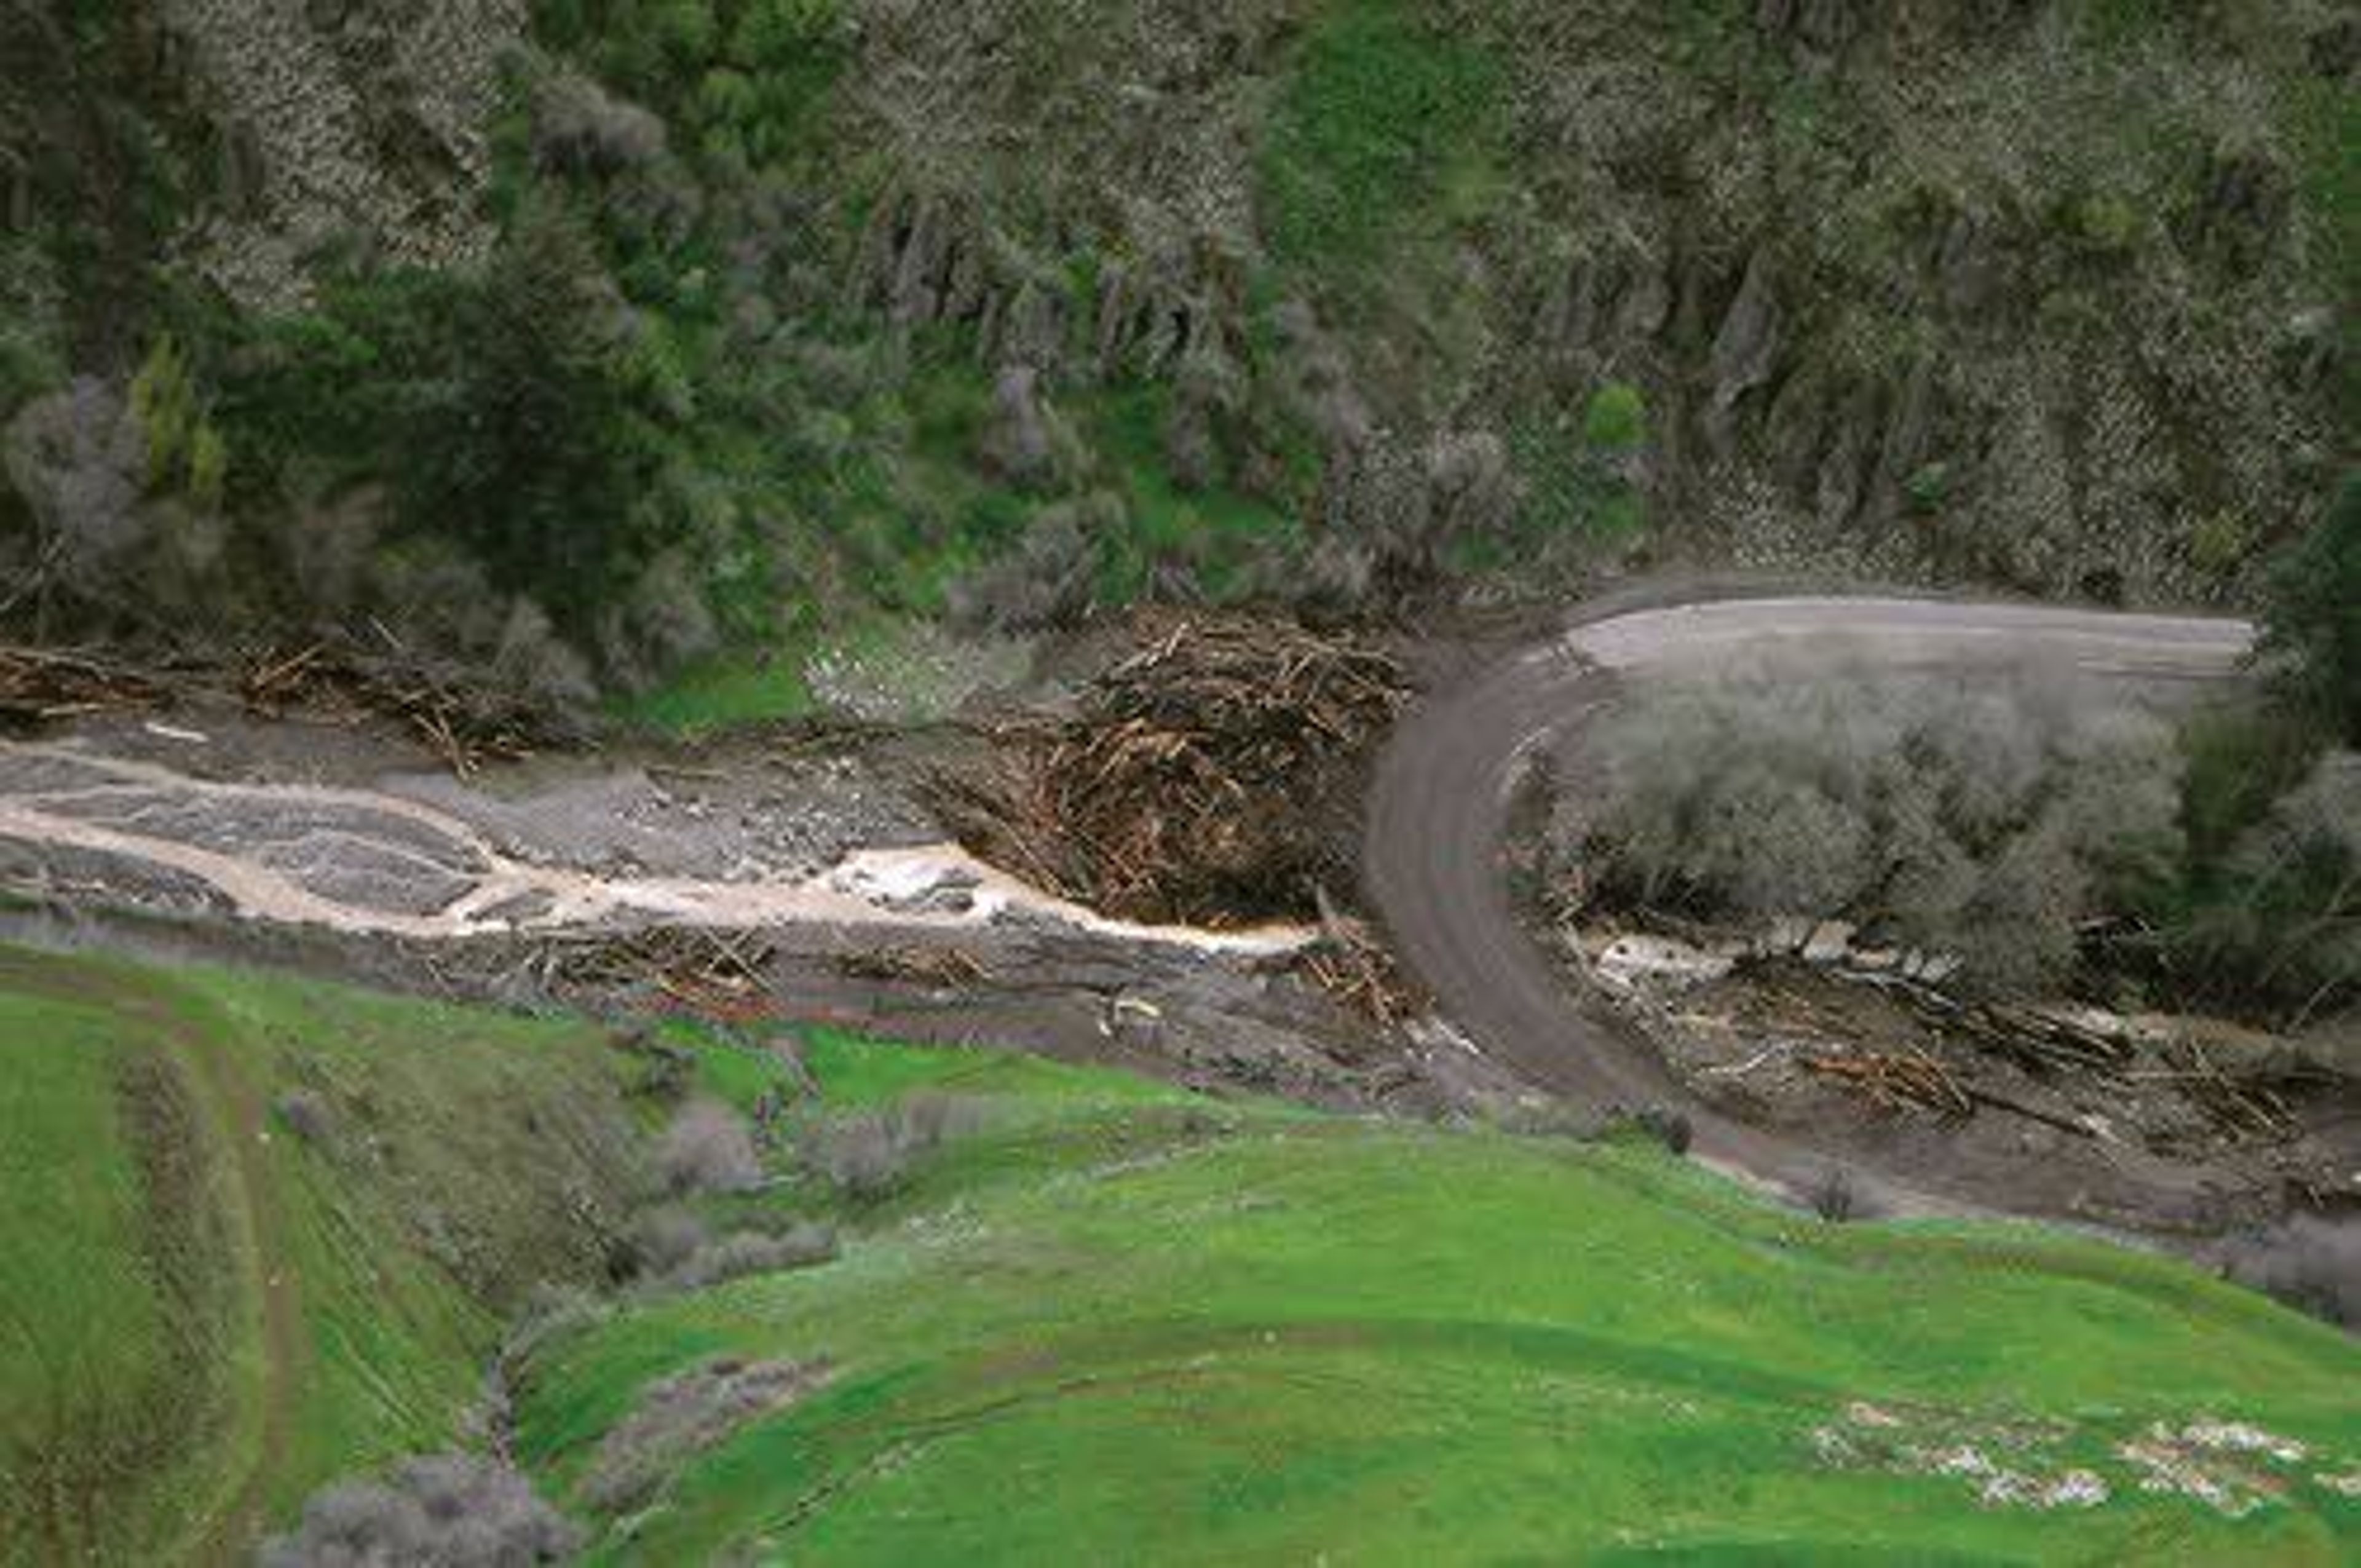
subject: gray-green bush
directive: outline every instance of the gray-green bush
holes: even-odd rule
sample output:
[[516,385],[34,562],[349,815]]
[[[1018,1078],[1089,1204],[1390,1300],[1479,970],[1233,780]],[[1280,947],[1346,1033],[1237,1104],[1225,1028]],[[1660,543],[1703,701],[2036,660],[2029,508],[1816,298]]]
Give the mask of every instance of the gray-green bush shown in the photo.
[[1846,916],[1912,944],[1960,955],[1976,982],[2004,988],[2053,981],[2071,964],[2083,923],[2124,907],[2147,883],[2173,875],[2180,856],[2180,754],[2164,721],[2081,685],[2001,664],[1933,676],[1855,670],[1832,675],[1770,666],[1752,674],[1644,690],[1600,725],[1591,742],[1598,771],[1563,795],[1552,828],[1554,853],[1604,898],[1635,906],[1675,907],[1708,917]]
[[258,1559],[264,1568],[513,1568],[564,1561],[580,1548],[583,1533],[539,1497],[521,1474],[493,1461],[471,1455],[444,1454],[406,1460],[386,1481],[338,1482],[308,1499],[298,1529],[266,1543]]

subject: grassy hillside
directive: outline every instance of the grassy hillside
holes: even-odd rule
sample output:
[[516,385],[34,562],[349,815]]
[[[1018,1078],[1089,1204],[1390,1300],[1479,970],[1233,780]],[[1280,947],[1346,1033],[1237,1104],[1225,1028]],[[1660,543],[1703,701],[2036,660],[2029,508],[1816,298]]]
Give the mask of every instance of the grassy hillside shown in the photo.
[[0,950],[0,1563],[225,1559],[326,1478],[445,1442],[481,1387],[482,1365],[525,1288],[541,1278],[598,1278],[634,1174],[635,1118],[622,1093],[628,1079],[598,1031],[376,999],[326,987],[196,971],[180,973]]
[[590,1527],[598,1561],[912,1561],[1445,1559],[1630,1555],[2339,1562],[2361,1541],[2361,1350],[2332,1332],[2168,1262],[2023,1230],[1827,1225],[1770,1208],[1652,1149],[1341,1120],[1263,1102],[1229,1102],[1007,1053],[917,1050],[816,1031],[799,1073],[769,1054],[699,1048],[695,1080],[739,1107],[789,1098],[794,1147],[931,1103],[950,1135],[859,1200],[783,1156],[768,1190],[695,1201],[711,1228],[759,1232],[774,1214],[830,1220],[845,1235],[836,1261],[706,1287],[645,1287],[515,1319],[535,1279],[599,1287],[635,1198],[645,1058],[613,1050],[604,1031],[382,999],[324,986],[0,951],[0,1143],[11,1201],[0,1223],[0,1562],[224,1560],[326,1480],[453,1443],[494,1348],[508,1342],[518,1457],[544,1495]]
[[[908,1190],[843,1216],[859,1233],[833,1265],[615,1309],[544,1340],[524,1368],[518,1448],[550,1496],[605,1524],[598,1560],[859,1562],[1619,1560],[2138,1561],[2339,1563],[2361,1547],[2361,1350],[2329,1331],[2169,1263],[2024,1230],[1829,1226],[1770,1209],[1652,1150],[1406,1128],[1202,1101],[1004,1057],[912,1052],[829,1037],[812,1054],[829,1117],[932,1089],[974,1104],[979,1128],[921,1164]],[[699,1372],[785,1365],[795,1391],[741,1406],[690,1440],[646,1419]],[[634,1452],[670,1477],[601,1515],[599,1475]],[[805,1178],[772,1200],[810,1209],[831,1201]]]

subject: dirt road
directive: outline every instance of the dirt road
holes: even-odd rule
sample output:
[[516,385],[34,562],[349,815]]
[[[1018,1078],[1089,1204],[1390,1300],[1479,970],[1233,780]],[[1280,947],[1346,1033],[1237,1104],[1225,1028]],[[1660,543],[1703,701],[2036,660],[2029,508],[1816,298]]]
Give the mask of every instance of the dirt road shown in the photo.
[[[1541,748],[1577,744],[1580,725],[1630,684],[1676,673],[1739,669],[1773,649],[1879,665],[1951,666],[1993,658],[2037,659],[2104,677],[2213,680],[2232,674],[2251,643],[2252,629],[2238,621],[1891,598],[1788,598],[1728,600],[1579,615],[1564,631],[1424,700],[1402,723],[1382,758],[1369,808],[1364,863],[1367,890],[1408,964],[1434,992],[1441,1010],[1485,1054],[1538,1088],[1594,1104],[1675,1106],[1690,1117],[1700,1158],[1791,1191],[1805,1191],[1826,1172],[1827,1159],[1810,1147],[1727,1119],[1697,1101],[1599,997],[1570,983],[1515,916],[1502,867],[1510,797],[1524,761]],[[1947,1212],[1959,1206],[1901,1181],[1854,1172],[1856,1195],[1889,1211]]]

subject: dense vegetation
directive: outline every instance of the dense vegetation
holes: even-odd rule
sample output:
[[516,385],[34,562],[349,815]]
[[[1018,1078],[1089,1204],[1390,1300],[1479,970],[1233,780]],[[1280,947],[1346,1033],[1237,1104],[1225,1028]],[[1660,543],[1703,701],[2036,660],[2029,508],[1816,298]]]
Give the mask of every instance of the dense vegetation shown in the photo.
[[[705,1561],[741,1548],[828,1561],[1335,1552],[1390,1561],[1584,1550],[1985,1558],[2072,1552],[2328,1563],[2360,1531],[2350,1341],[2178,1264],[2021,1230],[1828,1224],[1770,1208],[1645,1145],[1422,1129],[1202,1097],[1006,1052],[917,1050],[811,1031],[799,1064],[714,1041],[499,1017],[302,984],[14,954],[0,959],[0,1040],[16,1048],[0,1106],[11,1185],[0,1431],[1,1560],[157,1561],[175,1539],[259,1505],[217,1544],[285,1529],[266,1560],[291,1565],[503,1549],[519,1563],[579,1544],[594,1561]],[[181,1085],[185,1137],[144,1155],[116,1133],[133,1113],[156,1130],[156,1073]],[[290,1294],[282,1320],[256,1308],[265,1280]]]
[[[1470,576],[1525,591],[1640,554],[1850,568],[2147,598],[2239,598],[2323,506],[2350,385],[2339,305],[2351,300],[2352,18],[2329,0],[2270,6],[1921,1],[1896,7],[1432,0],[1127,0],[1084,26],[1029,0],[928,13],[875,0],[543,0],[522,36],[501,7],[446,0],[423,27],[367,3],[322,19],[178,21],[152,5],[8,8],[0,87],[0,412],[13,425],[0,529],[11,616],[57,630],[279,638],[379,624],[420,654],[471,663],[555,707],[690,676],[665,713],[742,712],[802,700],[810,650],[939,618],[1022,630],[1137,597],[1273,597],[1324,609],[1379,607]],[[280,55],[317,74],[315,100],[289,120],[254,85]]]
[[[1744,675],[1644,692],[1597,729],[1599,772],[1557,804],[1548,847],[1558,893],[1630,909],[1761,925],[1773,917],[1847,918],[1879,938],[1960,959],[1963,984],[1993,993],[2077,989],[2105,1003],[2246,1010],[2295,1023],[2332,1016],[2361,996],[2361,758],[2340,747],[2332,715],[2349,689],[2302,659],[2278,667],[2279,696],[2228,693],[2176,721],[2088,685],[2001,665],[1939,676],[1766,667]],[[2293,573],[2309,604],[2312,577]]]

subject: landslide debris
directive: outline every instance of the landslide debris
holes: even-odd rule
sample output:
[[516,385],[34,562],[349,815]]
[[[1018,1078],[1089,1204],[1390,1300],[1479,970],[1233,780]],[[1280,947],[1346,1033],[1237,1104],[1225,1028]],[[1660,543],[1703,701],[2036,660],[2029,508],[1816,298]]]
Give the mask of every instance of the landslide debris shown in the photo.
[[1318,888],[1347,872],[1338,825],[1350,817],[1356,777],[1371,746],[1393,720],[1410,689],[1400,663],[1371,641],[1253,615],[1145,612],[1132,623],[1138,649],[1088,682],[1071,718],[1003,725],[992,765],[939,769],[930,780],[930,803],[970,851],[1112,916],[1219,927],[1319,914]]

